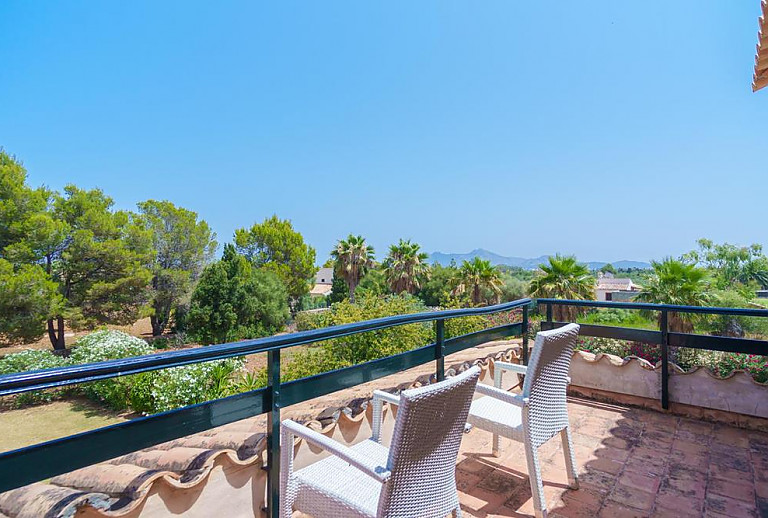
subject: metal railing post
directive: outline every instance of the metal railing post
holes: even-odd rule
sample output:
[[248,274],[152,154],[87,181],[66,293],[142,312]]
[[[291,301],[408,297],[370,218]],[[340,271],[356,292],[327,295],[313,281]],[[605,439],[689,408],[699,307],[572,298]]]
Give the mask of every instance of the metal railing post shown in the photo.
[[268,416],[268,424],[267,467],[268,471],[267,490],[267,514],[273,518],[280,518],[280,504],[279,500],[280,482],[280,376],[280,349],[268,351],[268,384],[270,396],[270,410]]
[[546,312],[547,330],[552,329],[553,327],[553,311],[552,304],[548,303],[547,305],[546,303]]
[[436,336],[435,347],[436,373],[436,377],[437,381],[442,381],[445,379],[444,364],[445,349],[444,336],[444,325],[445,321],[442,319],[435,320],[435,332]]
[[661,402],[662,408],[666,410],[669,409],[669,390],[668,386],[669,378],[669,371],[668,358],[669,354],[668,347],[669,342],[668,337],[668,311],[661,311],[660,316],[661,346]]
[[528,340],[529,318],[529,310],[528,306],[523,306],[522,323],[522,361],[523,365],[527,365],[529,353],[528,348]]

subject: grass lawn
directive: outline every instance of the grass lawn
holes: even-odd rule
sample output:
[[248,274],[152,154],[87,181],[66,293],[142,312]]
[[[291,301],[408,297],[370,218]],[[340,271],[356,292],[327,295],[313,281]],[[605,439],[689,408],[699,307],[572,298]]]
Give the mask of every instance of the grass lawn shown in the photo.
[[58,401],[43,405],[13,410],[0,411],[0,429],[4,431],[0,436],[0,451],[6,451],[117,423],[127,420],[116,413],[85,400]]

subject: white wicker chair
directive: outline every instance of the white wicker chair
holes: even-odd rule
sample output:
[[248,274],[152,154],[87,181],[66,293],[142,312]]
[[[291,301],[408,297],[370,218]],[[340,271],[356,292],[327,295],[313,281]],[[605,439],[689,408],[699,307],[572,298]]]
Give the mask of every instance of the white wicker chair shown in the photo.
[[[282,422],[281,443],[281,517],[290,518],[293,509],[318,517],[427,517],[442,518],[451,513],[455,516],[461,516],[455,479],[455,466],[468,412],[480,372],[479,367],[472,367],[463,373],[438,383],[404,391],[398,396],[375,390],[373,398],[373,437],[349,448],[315,431],[289,420]],[[294,435],[331,453],[333,455],[293,472]],[[382,401],[399,406],[390,448],[380,445]]]
[[[536,516],[540,518],[547,515],[537,448],[559,433],[562,440],[570,488],[578,489],[578,481],[574,458],[567,410],[566,389],[570,380],[568,376],[570,364],[580,327],[573,323],[557,329],[538,333],[528,366],[499,362],[495,362],[494,387],[478,383],[476,390],[485,396],[473,401],[467,422],[480,429],[493,432],[493,453],[498,457],[500,436],[522,442],[525,448],[534,506]],[[504,369],[526,375],[521,396],[501,389],[502,373]]]

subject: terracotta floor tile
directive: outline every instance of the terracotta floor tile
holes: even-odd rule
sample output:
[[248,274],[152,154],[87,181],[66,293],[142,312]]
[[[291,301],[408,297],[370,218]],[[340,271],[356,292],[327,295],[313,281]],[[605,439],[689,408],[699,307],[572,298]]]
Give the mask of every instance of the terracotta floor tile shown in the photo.
[[650,512],[653,506],[655,499],[655,494],[624,485],[619,483],[608,496],[608,501],[617,503],[623,506]]
[[[734,429],[642,409],[628,409],[570,398],[570,402],[575,454],[581,490],[568,490],[563,452],[559,437],[554,438],[539,449],[549,517],[658,517],[685,518],[697,516],[768,516],[768,434]],[[476,429],[463,438],[456,479],[465,516],[500,517],[533,517],[533,505],[523,444],[503,440],[501,457],[491,457],[491,435]]]
[[710,479],[707,489],[707,493],[711,493],[751,503],[754,503],[755,499],[755,489],[753,484],[751,483],[735,481],[726,481],[719,479]]
[[706,507],[706,513],[719,513],[723,515],[735,518],[757,517],[757,511],[754,501],[751,505],[745,502],[719,495],[708,493],[705,505]]
[[644,518],[650,516],[649,512],[626,507],[615,503],[609,503],[602,508],[598,516],[601,518]]
[[624,472],[618,480],[619,483],[629,487],[637,489],[653,494],[657,493],[660,485],[661,477],[640,474],[632,472]]
[[691,514],[699,516],[704,507],[704,499],[703,495],[699,497],[695,495],[684,493],[676,489],[663,484],[656,497],[656,506],[669,510],[684,514]]

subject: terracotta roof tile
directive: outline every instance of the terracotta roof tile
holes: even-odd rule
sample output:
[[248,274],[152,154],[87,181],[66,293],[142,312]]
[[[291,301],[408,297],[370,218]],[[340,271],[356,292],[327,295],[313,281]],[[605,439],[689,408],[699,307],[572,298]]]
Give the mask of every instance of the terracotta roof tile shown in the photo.
[[96,464],[51,479],[52,485],[65,486],[85,491],[109,494],[115,496],[130,496],[143,489],[143,486],[162,472],[130,464]]

